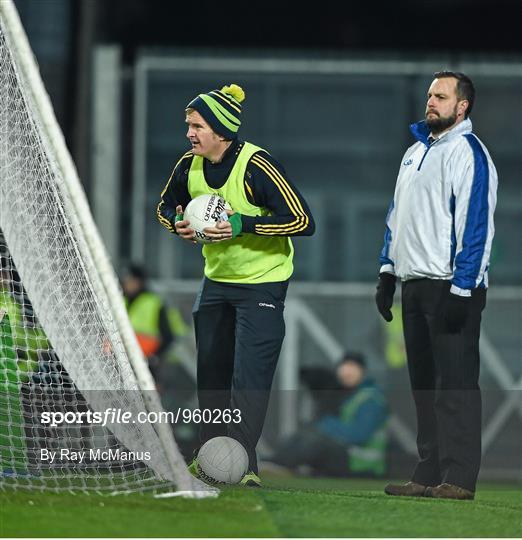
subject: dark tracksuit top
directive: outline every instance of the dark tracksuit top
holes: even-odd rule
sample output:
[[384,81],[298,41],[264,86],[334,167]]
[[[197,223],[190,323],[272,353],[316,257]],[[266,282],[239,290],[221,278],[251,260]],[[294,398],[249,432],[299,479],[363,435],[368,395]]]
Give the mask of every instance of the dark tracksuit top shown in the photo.
[[[267,208],[272,212],[272,216],[250,216],[242,215],[242,232],[262,235],[311,236],[315,230],[315,224],[311,213],[306,202],[286,175],[284,168],[267,152],[259,151],[250,159],[244,179],[245,192],[250,203],[256,206]],[[188,175],[193,157],[192,152],[188,152],[177,162],[157,209],[158,220],[171,232],[175,232],[174,224],[177,205],[181,205],[184,210],[191,199],[188,189]],[[207,184],[214,189],[219,189],[224,185],[244,144],[240,141],[234,141],[227,150],[221,162],[213,164],[208,160],[204,159],[204,173]],[[302,227],[292,227],[292,232],[288,234],[288,224],[296,223],[296,219],[304,216],[297,216],[287,202],[290,196],[298,199],[308,219],[301,219]],[[270,232],[263,232],[262,225],[276,225],[270,228]],[[284,184],[280,181],[282,176]]]

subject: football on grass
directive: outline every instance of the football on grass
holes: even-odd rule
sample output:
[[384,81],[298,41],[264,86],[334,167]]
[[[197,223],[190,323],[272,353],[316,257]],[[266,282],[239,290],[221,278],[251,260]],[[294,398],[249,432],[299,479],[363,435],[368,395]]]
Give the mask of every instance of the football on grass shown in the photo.
[[236,440],[230,437],[220,436],[209,440],[200,448],[197,458],[198,466],[203,479],[210,483],[217,483],[234,484],[238,483],[247,471],[249,462],[247,453],[243,445]]
[[184,212],[184,219],[189,221],[191,227],[195,232],[195,239],[198,243],[205,244],[213,242],[202,230],[208,227],[214,227],[218,221],[227,221],[228,217],[225,210],[232,208],[223,198],[216,194],[205,194],[194,198],[188,204]]

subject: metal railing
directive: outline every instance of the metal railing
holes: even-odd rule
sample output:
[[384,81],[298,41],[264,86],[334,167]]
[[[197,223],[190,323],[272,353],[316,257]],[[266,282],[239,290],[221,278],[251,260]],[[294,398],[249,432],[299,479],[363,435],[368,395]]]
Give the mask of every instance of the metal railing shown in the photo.
[[[282,437],[293,433],[304,415],[299,390],[299,369],[304,365],[334,365],[358,335],[358,346],[367,355],[370,370],[380,384],[387,390],[392,402],[401,404],[400,412],[392,409],[389,424],[390,436],[403,452],[412,456],[416,455],[416,436],[412,400],[405,368],[401,381],[390,386],[389,381],[391,369],[384,360],[384,353],[375,338],[382,324],[374,306],[375,285],[355,283],[314,283],[294,282],[290,286],[285,307],[286,335],[277,370],[274,391],[278,396],[275,414],[278,436]],[[494,286],[488,292],[488,305],[484,313],[480,346],[482,370],[481,381],[486,412],[483,427],[483,444],[484,464],[482,476],[499,479],[522,478],[522,473],[516,464],[522,451],[521,431],[522,425],[522,293],[522,287]],[[154,281],[153,286],[156,291],[188,312],[200,285],[200,281]],[[502,453],[510,454],[504,460]],[[518,457],[512,453],[518,451]]]

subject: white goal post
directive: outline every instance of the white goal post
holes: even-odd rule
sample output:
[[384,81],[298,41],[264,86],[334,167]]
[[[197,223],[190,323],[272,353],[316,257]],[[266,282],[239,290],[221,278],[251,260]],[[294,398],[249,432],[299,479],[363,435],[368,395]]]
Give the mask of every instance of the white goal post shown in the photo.
[[[0,0],[0,486],[61,490],[142,491],[149,489],[175,489],[193,496],[213,495],[216,491],[190,476],[168,424],[135,421],[141,413],[162,411],[153,380],[128,320],[115,274],[98,233],[74,165],[67,149],[24,31],[12,0]],[[110,411],[130,412],[133,422],[125,424],[118,418],[105,416],[106,425],[84,421],[88,413]],[[55,414],[53,418],[83,418],[83,422],[64,422],[53,425],[43,422],[45,412]]]

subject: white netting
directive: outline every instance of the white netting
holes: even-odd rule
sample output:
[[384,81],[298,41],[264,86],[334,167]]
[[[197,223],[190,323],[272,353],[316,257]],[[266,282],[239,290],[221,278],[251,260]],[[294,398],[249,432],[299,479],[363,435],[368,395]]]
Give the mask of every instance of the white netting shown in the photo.
[[[131,347],[136,344],[130,339],[128,322],[122,318],[122,303],[113,273],[97,235],[85,199],[51,109],[15,11],[10,1],[2,0],[0,7],[0,461],[1,485],[59,489],[140,490],[174,485],[181,490],[206,490],[189,475],[168,428],[136,420],[140,412],[161,408],[142,357]],[[41,422],[43,412],[103,412],[111,409],[130,413],[135,423],[125,424],[109,416],[107,426],[75,422],[52,427]],[[52,463],[45,451],[57,452]]]

